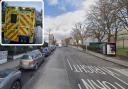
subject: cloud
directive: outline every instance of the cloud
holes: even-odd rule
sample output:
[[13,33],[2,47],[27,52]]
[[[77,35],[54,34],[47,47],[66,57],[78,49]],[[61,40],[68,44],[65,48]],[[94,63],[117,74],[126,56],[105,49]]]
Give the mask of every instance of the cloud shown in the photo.
[[[66,38],[64,37],[69,37],[72,29],[75,24],[79,22],[83,22],[85,20],[86,16],[86,15],[88,12],[90,8],[90,6],[94,4],[94,1],[97,1],[95,0],[84,0],[81,4],[79,8],[75,11],[66,13],[59,16],[54,17],[46,16],[45,17],[45,21],[44,19],[45,23],[44,21],[45,25],[44,23],[45,29],[45,39],[47,39],[46,35],[48,35],[48,30],[51,29],[51,33],[53,33],[56,39],[59,40]],[[68,2],[71,1],[74,1],[72,0],[67,0]]]
[[71,12],[64,14],[60,16],[54,17],[44,17],[46,18],[45,21],[45,31],[46,29],[45,34],[48,34],[48,30],[51,29],[51,31],[55,36],[56,38],[56,35],[58,40],[59,38],[59,40],[63,38],[61,37],[60,39],[57,35],[60,35],[64,37],[65,36],[69,36],[70,34],[70,30],[71,32],[73,25],[74,27],[74,24],[84,20],[85,19],[83,19],[85,15],[84,12],[85,11],[74,11],[76,12]]
[[49,5],[57,5],[58,4],[58,0],[48,0]]

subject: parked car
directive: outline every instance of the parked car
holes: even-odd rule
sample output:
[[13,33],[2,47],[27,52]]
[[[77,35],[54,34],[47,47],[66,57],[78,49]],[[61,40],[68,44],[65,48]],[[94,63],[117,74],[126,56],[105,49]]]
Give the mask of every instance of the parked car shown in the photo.
[[21,58],[19,66],[21,69],[33,69],[37,70],[40,64],[44,61],[44,57],[40,51],[38,50],[34,50],[34,51],[27,53],[21,57]]
[[46,48],[42,48],[41,51],[44,56],[45,54],[45,57],[49,56],[51,52],[50,48],[48,47],[44,47]]
[[20,71],[16,69],[7,69],[5,70],[0,72],[0,89],[21,89],[22,88],[21,77],[21,71]]
[[55,49],[56,47],[56,46],[53,45],[49,46],[49,47],[52,53]]

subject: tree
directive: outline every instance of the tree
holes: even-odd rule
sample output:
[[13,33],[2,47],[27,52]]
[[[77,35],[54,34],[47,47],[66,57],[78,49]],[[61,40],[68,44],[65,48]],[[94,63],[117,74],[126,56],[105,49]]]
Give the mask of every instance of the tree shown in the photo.
[[104,22],[105,29],[107,36],[108,42],[112,41],[111,40],[112,35],[113,31],[113,24],[115,20],[115,12],[117,7],[116,6],[114,0],[100,0],[99,3],[100,16],[102,20],[102,22]]
[[118,0],[117,5],[118,5],[117,14],[116,15],[118,18],[122,23],[124,28],[128,31],[128,1],[126,0]]
[[72,30],[71,34],[73,39],[75,40],[77,46],[79,42],[79,37],[76,29],[72,29]]
[[52,44],[55,45],[56,45],[57,42],[56,39],[54,39]]
[[121,15],[117,16],[117,15],[119,11],[118,2],[117,0],[99,0],[99,3],[93,7],[91,12],[89,13],[88,18],[89,19],[87,19],[89,23],[87,27],[88,27],[89,32],[96,38],[97,38],[100,43],[106,36],[107,41],[109,42],[111,41],[111,37],[115,37],[115,43],[117,39],[117,36],[118,32],[122,30],[123,23],[122,25],[121,20],[119,20],[119,16]]
[[87,34],[91,34],[89,35],[91,36],[98,39],[98,42],[100,42],[104,39],[106,32],[106,31],[105,27],[106,29],[105,25],[106,26],[101,14],[101,12],[99,8],[99,6],[94,6],[89,13],[86,20],[87,21],[87,25],[86,30],[87,28]]
[[71,37],[63,39],[65,40],[65,44],[68,45],[70,44]]
[[78,23],[76,23],[74,27],[72,33],[73,31],[73,37],[76,41],[77,45],[79,42],[80,40],[82,45],[83,45],[83,43],[86,31],[85,26],[86,25],[80,22]]

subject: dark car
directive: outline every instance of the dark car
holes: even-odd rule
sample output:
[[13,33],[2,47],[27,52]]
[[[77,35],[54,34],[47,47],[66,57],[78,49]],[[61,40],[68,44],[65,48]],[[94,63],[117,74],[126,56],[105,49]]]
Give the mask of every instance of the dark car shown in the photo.
[[46,56],[45,57],[49,56],[51,52],[51,51],[49,47],[44,47],[46,48],[41,49],[42,54]]
[[7,70],[0,71],[0,89],[21,89],[22,85],[21,80],[21,71],[20,71],[16,69],[5,69]]
[[56,48],[56,46],[55,45],[51,45],[50,47],[49,45],[49,49],[51,50],[52,53]]

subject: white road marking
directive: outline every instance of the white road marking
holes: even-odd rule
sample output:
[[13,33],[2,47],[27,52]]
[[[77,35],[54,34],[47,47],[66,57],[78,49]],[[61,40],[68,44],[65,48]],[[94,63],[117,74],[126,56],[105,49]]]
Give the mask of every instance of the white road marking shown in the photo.
[[123,87],[119,84],[115,82],[115,84],[119,86],[121,89],[126,89]]
[[82,89],[81,85],[79,83],[78,85],[79,89]]
[[111,68],[111,69],[116,71],[128,77],[128,69],[123,69]]
[[[98,89],[96,88],[101,89],[125,89],[125,88],[116,82],[111,83],[108,81],[92,80],[91,78],[91,80],[89,79],[83,80],[85,79],[81,79],[81,80],[86,88],[87,89]],[[121,88],[118,88],[119,87]]]
[[[87,89],[95,89],[95,87],[91,88],[93,87],[91,86],[83,79],[81,79],[81,80],[86,88]],[[91,85],[92,85],[92,84],[91,83]]]
[[76,65],[73,65],[74,69],[74,72],[81,72],[77,69]]
[[67,61],[69,65],[71,70],[73,70],[72,66],[71,65],[71,64],[67,58]]
[[80,66],[78,65],[76,66],[79,68],[80,72],[83,72]]
[[116,76],[112,76],[117,79],[121,82],[127,85],[128,85],[128,83],[127,83],[121,79]]

